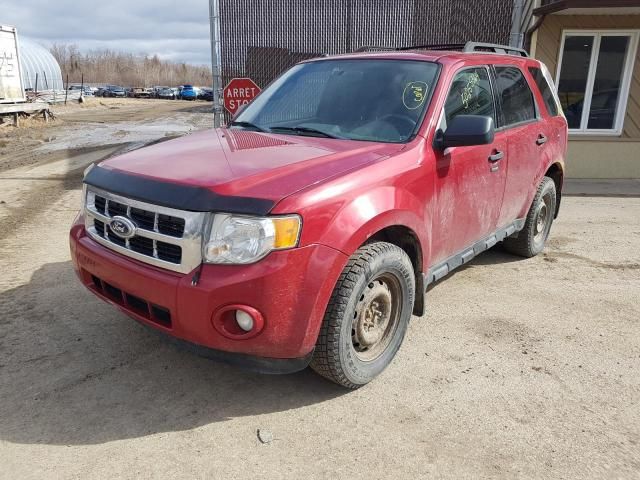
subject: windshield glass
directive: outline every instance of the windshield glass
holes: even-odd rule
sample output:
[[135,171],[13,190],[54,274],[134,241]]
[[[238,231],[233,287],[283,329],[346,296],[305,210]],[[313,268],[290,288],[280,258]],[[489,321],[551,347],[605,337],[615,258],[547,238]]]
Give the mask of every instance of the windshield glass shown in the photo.
[[356,60],[323,60],[296,65],[273,83],[234,120],[240,128],[251,128],[279,133],[333,137],[337,138],[386,142],[405,142],[412,136],[426,109],[439,67],[431,62],[400,60],[360,59]]

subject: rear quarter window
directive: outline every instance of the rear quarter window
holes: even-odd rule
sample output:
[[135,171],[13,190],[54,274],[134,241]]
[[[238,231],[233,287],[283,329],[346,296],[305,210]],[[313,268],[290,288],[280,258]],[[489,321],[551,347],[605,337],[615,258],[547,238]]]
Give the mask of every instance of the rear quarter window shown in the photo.
[[536,67],[529,67],[529,71],[533,78],[540,92],[547,110],[551,116],[558,116],[559,113],[556,100],[554,96],[553,91],[544,76],[542,70]]

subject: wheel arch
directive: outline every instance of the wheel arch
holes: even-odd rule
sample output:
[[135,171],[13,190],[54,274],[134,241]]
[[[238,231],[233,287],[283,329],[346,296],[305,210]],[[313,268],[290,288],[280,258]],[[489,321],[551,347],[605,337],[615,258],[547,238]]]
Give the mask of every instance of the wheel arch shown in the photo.
[[558,218],[559,211],[562,195],[562,190],[564,179],[564,169],[561,163],[557,162],[549,166],[544,175],[545,176],[551,178],[554,182],[556,189],[556,206],[554,214],[554,218]]
[[422,295],[424,291],[424,280],[422,276],[429,258],[428,227],[424,201],[419,199],[413,192],[393,186],[386,185],[364,190],[351,198],[344,204],[334,205],[335,209],[321,209],[332,211],[330,221],[313,211],[303,213],[303,219],[308,219],[303,230],[303,243],[319,243],[340,251],[348,257],[352,256],[360,247],[373,241],[385,241],[395,245],[404,250],[411,260],[416,281],[416,291],[423,289],[417,294],[414,311],[420,316],[424,309]]
[[399,247],[406,253],[410,260],[414,269],[416,291],[413,309],[413,314],[419,316],[424,315],[425,309],[424,293],[425,289],[423,271],[423,267],[424,263],[422,247],[417,234],[410,228],[404,225],[391,225],[380,230],[373,234],[364,244],[380,241],[390,243]]

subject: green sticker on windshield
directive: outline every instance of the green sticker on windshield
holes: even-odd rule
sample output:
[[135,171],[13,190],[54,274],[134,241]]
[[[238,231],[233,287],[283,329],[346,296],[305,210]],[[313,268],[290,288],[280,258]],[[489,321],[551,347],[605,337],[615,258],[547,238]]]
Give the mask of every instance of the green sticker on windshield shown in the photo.
[[428,85],[424,82],[418,81],[414,81],[407,84],[403,92],[403,104],[407,109],[412,110],[419,108],[425,102],[428,90]]

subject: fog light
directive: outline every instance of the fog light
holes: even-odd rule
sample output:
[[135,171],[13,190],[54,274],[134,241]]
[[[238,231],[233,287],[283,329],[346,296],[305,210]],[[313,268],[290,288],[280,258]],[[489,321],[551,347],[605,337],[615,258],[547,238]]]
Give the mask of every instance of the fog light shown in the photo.
[[235,314],[235,318],[237,323],[241,329],[247,332],[251,331],[254,326],[254,321],[251,315],[246,312],[242,310],[236,310]]

